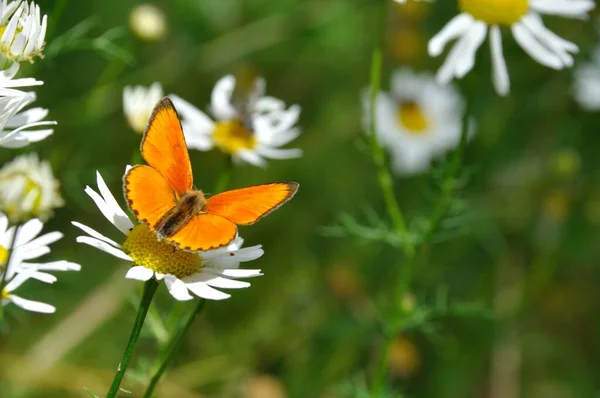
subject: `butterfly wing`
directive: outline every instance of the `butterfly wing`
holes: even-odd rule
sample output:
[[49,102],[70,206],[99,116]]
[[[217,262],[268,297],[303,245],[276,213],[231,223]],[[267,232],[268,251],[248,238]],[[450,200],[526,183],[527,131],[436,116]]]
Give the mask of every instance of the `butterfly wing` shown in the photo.
[[176,245],[179,249],[196,251],[199,250],[204,251],[218,248],[228,244],[237,236],[237,228],[235,224],[224,218],[216,215],[205,213],[201,213],[192,217],[188,223],[173,235],[165,239],[169,242]]
[[225,218],[236,224],[243,225],[252,224],[276,209],[293,197],[298,188],[298,184],[294,182],[284,182],[282,183],[272,183],[227,191],[210,197],[207,201],[204,210],[211,214],[220,216]]
[[124,177],[124,190],[126,199],[131,209],[135,214],[138,220],[147,224],[151,230],[155,229],[156,225],[166,213],[176,206],[177,202],[175,192],[165,178],[156,170],[151,167],[143,165],[139,165],[128,170]]
[[170,99],[166,96],[155,106],[142,139],[141,148],[142,155],[146,162],[161,174],[167,182],[180,196],[186,192],[192,189],[193,183],[192,171],[188,152],[180,120]]

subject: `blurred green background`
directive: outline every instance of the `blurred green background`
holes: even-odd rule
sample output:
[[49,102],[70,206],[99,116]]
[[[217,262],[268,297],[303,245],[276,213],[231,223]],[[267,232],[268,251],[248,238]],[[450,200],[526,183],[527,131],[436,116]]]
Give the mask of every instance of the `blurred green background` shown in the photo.
[[[378,242],[322,236],[323,226],[334,224],[342,211],[360,218],[367,204],[386,217],[370,156],[363,150],[360,94],[368,85],[371,52],[379,45],[384,51],[384,89],[390,72],[400,64],[434,72],[442,60],[427,57],[426,41],[457,13],[455,2],[398,5],[382,0],[178,0],[153,2],[164,11],[169,30],[159,42],[143,42],[129,29],[128,18],[136,2],[108,0],[72,1],[40,1],[41,12],[49,14],[46,58],[21,69],[21,75],[43,80],[36,104],[50,109],[50,119],[59,122],[52,137],[26,148],[51,161],[67,203],[45,227],[66,234],[45,259],[67,259],[82,264],[82,272],[60,274],[55,286],[31,282],[22,287],[22,296],[56,305],[56,315],[41,315],[10,308],[10,327],[1,342],[1,397],[86,397],[84,386],[102,396],[107,389],[128,338],[135,312],[135,294],[142,284],[124,279],[126,265],[92,248],[74,243],[78,232],[69,222],[76,219],[121,242],[122,237],[101,215],[84,191],[86,184],[95,188],[95,170],[99,170],[122,206],[121,180],[124,169],[138,150],[140,138],[127,126],[121,106],[124,85],[161,83],[166,93],[175,93],[205,110],[214,84],[222,75],[252,68],[266,78],[268,94],[302,106],[300,138],[290,145],[304,150],[303,158],[271,162],[266,170],[248,166],[235,168],[230,188],[280,180],[298,180],[301,189],[293,201],[257,225],[240,229],[247,245],[262,244],[267,254],[247,267],[262,269],[265,275],[224,302],[210,302],[187,336],[156,394],[162,397],[317,397],[330,398],[359,397],[361,380],[371,376],[382,340],[377,310],[391,295],[393,280],[405,260],[397,249]],[[536,63],[505,33],[504,47],[512,83],[511,96],[502,99],[492,91],[488,44],[480,49],[474,71],[457,84],[472,101],[477,134],[467,147],[464,174],[468,179],[458,198],[465,206],[458,227],[435,239],[419,258],[411,297],[416,308],[428,309],[426,320],[397,338],[389,371],[393,396],[422,397],[563,398],[596,396],[600,391],[599,367],[600,301],[600,157],[598,153],[599,114],[582,112],[570,97],[572,70],[557,72]],[[396,193],[409,220],[430,211],[438,191],[432,176],[424,175],[396,180]],[[593,23],[545,17],[550,29],[581,46],[578,62],[586,60],[596,40]],[[143,391],[147,369],[157,350],[148,333],[139,342],[131,369],[122,386],[136,397]],[[227,160],[217,150],[191,153],[197,187],[212,188]],[[91,27],[84,40],[68,41],[63,34],[86,19]],[[161,285],[157,299],[158,310],[168,314],[174,302]],[[4,150],[0,160],[9,161],[19,151]],[[451,310],[456,303],[479,311]],[[99,38],[108,31],[113,47]],[[440,307],[439,300],[448,300],[450,311]],[[66,45],[52,49],[54,39]]]

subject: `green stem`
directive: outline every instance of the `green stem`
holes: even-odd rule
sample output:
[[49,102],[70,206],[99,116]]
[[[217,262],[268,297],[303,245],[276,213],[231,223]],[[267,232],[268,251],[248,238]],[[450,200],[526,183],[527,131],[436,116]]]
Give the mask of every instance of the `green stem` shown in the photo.
[[380,49],[376,49],[373,53],[372,57],[370,94],[369,99],[369,137],[371,153],[372,157],[377,168],[377,175],[378,181],[386,206],[388,214],[392,221],[399,239],[403,245],[404,250],[408,257],[413,257],[415,249],[414,244],[410,238],[403,214],[395,196],[392,177],[386,163],[384,150],[378,141],[377,136],[376,113],[376,101],[380,88],[382,58]]
[[167,349],[151,379],[143,395],[143,398],[147,398],[151,397],[158,382],[172,359],[184,336],[204,307],[206,300],[200,299],[196,307],[181,329],[174,335],[172,337],[168,343]]
[[153,278],[152,278],[146,282],[145,281],[144,289],[131,334],[121,361],[119,365],[111,386],[106,397],[111,398],[115,397],[119,390],[121,382],[124,376],[131,358],[147,313],[154,294],[158,286],[157,281]]
[[[386,332],[381,354],[376,370],[372,387],[372,396],[376,398],[380,396],[386,383],[388,371],[391,349],[395,338],[403,330],[405,311],[401,304],[409,290],[413,274],[415,261],[415,250],[411,254],[406,251],[407,261],[405,265],[401,268],[394,291],[393,303],[400,306],[400,310],[392,315],[392,320],[389,324],[390,326]],[[438,203],[433,212],[430,218],[429,227],[424,233],[422,238],[419,244],[423,245],[435,230],[447,212],[454,192],[456,188],[456,177],[459,169],[462,163],[463,153],[468,137],[470,110],[468,104],[463,117],[463,121],[460,142],[444,172],[444,179],[442,187],[442,198]]]
[[[17,224],[15,227],[15,231],[12,239],[10,244],[8,248],[8,254],[5,265],[4,271],[0,279],[0,297],[4,296],[4,288],[6,284],[6,278],[9,270],[9,266],[14,251],[14,247],[18,233],[21,227],[21,224]],[[4,317],[4,307],[0,302],[0,325],[2,324]]]

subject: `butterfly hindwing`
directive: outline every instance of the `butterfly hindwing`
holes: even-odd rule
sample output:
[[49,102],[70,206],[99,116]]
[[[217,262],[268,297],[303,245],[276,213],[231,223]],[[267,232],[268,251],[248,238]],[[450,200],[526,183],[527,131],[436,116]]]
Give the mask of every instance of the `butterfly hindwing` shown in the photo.
[[180,120],[170,99],[166,96],[155,106],[142,139],[141,148],[142,156],[150,166],[160,173],[171,187],[180,195],[192,189],[193,185],[193,176],[188,152]]
[[209,213],[223,217],[238,225],[246,225],[254,223],[279,207],[293,197],[298,188],[298,184],[294,182],[285,182],[281,183],[272,183],[227,191],[210,197],[207,201],[204,210]]
[[131,209],[135,214],[138,220],[147,224],[151,230],[155,229],[156,225],[166,213],[170,211],[177,203],[175,192],[163,176],[151,167],[143,165],[138,165],[128,170],[125,175],[124,180],[124,190],[126,199]]
[[176,245],[179,249],[195,251],[199,250],[204,251],[218,248],[228,244],[237,236],[237,228],[235,224],[228,220],[219,216],[206,213],[201,213],[192,217],[184,226],[171,236],[164,238],[169,242]]

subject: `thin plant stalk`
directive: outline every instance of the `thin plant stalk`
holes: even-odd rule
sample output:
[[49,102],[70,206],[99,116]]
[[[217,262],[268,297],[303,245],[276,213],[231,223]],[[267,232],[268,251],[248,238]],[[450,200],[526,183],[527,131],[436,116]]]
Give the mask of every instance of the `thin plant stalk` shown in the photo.
[[380,89],[382,58],[381,51],[377,48],[373,53],[372,58],[370,82],[369,105],[369,141],[372,158],[377,168],[377,175],[378,181],[386,206],[388,214],[391,219],[397,234],[403,246],[404,250],[409,257],[414,255],[414,244],[410,238],[404,217],[401,209],[398,203],[394,192],[393,181],[390,171],[386,164],[385,153],[377,138],[376,105],[377,96]]
[[[9,267],[14,250],[14,246],[20,229],[21,229],[21,224],[17,224],[15,228],[15,232],[13,236],[10,244],[8,248],[8,254],[7,259],[5,264],[5,268],[0,279],[0,297],[2,296],[6,282],[6,278],[9,271]],[[0,324],[2,324],[4,317],[4,306],[0,304]]]
[[174,334],[167,344],[167,348],[164,355],[162,357],[159,364],[150,380],[150,381],[143,395],[143,398],[147,398],[151,397],[159,380],[162,376],[182,341],[184,336],[193,323],[196,318],[201,312],[205,306],[206,300],[200,299],[194,310],[185,323],[176,334]]
[[[454,192],[456,188],[456,178],[461,165],[465,146],[468,138],[470,119],[470,108],[467,104],[463,118],[460,142],[444,171],[444,179],[442,183],[442,192],[441,199],[434,208],[429,220],[429,226],[424,232],[419,242],[420,246],[424,245],[433,233],[447,212]],[[393,313],[387,329],[385,339],[372,385],[372,396],[376,398],[380,396],[386,383],[392,346],[395,338],[403,330],[405,313],[402,306],[399,311]],[[400,271],[394,291],[392,302],[400,306],[409,290],[414,268],[417,245],[415,245],[412,252],[405,252],[407,260]]]
[[114,398],[119,391],[121,382],[124,376],[131,358],[138,339],[151,302],[155,292],[158,286],[158,282],[153,278],[145,282],[144,289],[130,337],[121,361],[118,367],[111,386],[106,396],[108,398]]

